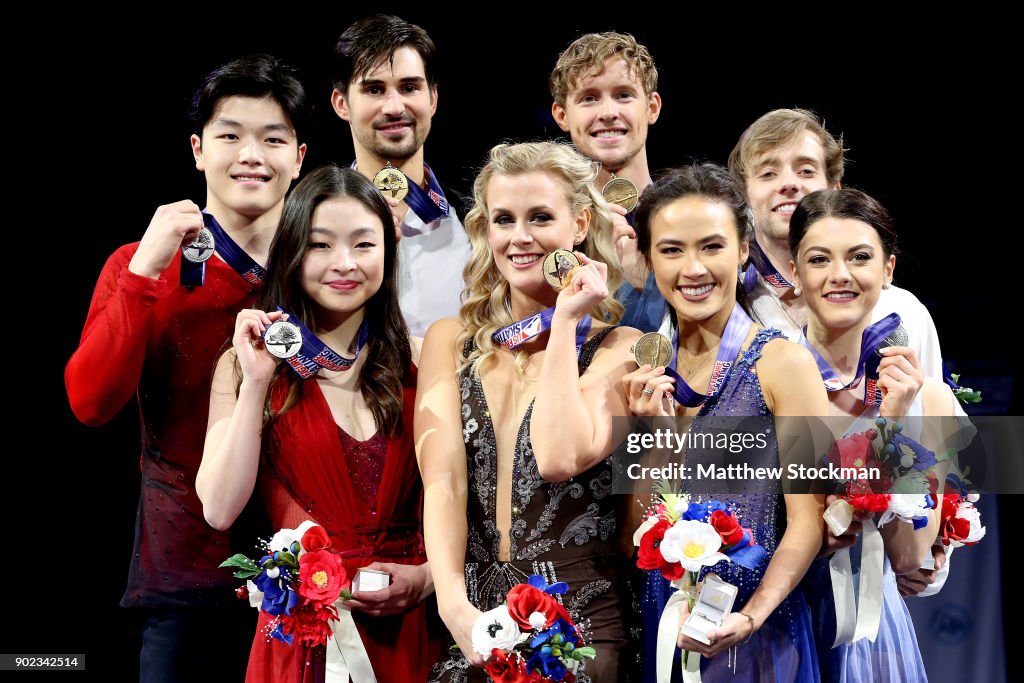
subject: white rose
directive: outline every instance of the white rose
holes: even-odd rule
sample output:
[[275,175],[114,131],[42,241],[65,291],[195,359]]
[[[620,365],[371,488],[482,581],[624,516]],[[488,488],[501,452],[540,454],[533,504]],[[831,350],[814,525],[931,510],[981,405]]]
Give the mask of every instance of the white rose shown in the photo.
[[252,580],[247,580],[246,585],[248,592],[248,598],[250,606],[257,609],[261,607],[264,597],[264,595]]
[[493,648],[509,652],[520,641],[521,632],[517,624],[510,614],[506,604],[484,613],[478,617],[472,629],[472,649],[485,658],[491,656]]
[[711,566],[722,560],[729,560],[727,556],[719,552],[721,545],[721,537],[711,524],[692,520],[682,520],[673,524],[666,532],[659,549],[666,561],[673,563],[678,562],[688,571],[697,572],[704,566]]
[[957,512],[956,517],[960,519],[965,519],[969,521],[970,525],[970,530],[967,539],[962,542],[954,542],[957,546],[976,543],[982,539],[985,535],[986,531],[985,527],[981,525],[980,513],[971,503],[962,502],[959,506]]
[[879,529],[893,519],[896,518],[906,522],[912,522],[913,519],[925,516],[928,512],[927,496],[923,494],[903,493],[891,494],[888,508],[881,516],[878,522]]
[[272,537],[269,548],[270,553],[287,549],[290,553],[291,544],[296,541],[301,542],[301,539],[305,532],[313,526],[318,526],[314,521],[306,520],[298,527],[294,529],[283,528]]

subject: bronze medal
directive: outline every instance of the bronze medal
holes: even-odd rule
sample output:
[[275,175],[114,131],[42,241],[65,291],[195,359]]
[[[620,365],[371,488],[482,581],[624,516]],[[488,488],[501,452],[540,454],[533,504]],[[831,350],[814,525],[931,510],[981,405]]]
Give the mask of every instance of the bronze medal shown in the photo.
[[556,249],[545,256],[542,266],[543,273],[546,280],[555,290],[560,290],[568,286],[572,281],[573,271],[581,265],[579,258],[571,251],[564,249]]
[[638,367],[645,365],[650,365],[652,369],[668,366],[672,359],[673,353],[671,341],[663,335],[657,332],[651,332],[641,336],[632,348],[633,355]]
[[608,203],[616,204],[622,207],[628,212],[633,210],[637,204],[639,193],[636,186],[632,182],[627,179],[613,176],[605,185],[602,190],[602,195]]
[[385,197],[390,197],[396,200],[401,201],[407,195],[409,188],[408,179],[402,171],[393,167],[389,162],[385,167],[375,175],[372,182]]

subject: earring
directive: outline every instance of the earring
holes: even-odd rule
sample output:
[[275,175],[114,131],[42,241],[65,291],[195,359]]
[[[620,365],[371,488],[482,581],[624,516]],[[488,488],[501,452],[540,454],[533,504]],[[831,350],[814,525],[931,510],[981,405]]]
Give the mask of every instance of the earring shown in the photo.
[[580,245],[583,241],[582,237],[578,239],[574,240],[574,246],[576,246]]
[[798,286],[793,287],[793,292],[794,296],[798,297],[802,295],[802,289]]
[[891,281],[887,280],[886,280],[882,287],[884,289],[889,289],[891,285]]

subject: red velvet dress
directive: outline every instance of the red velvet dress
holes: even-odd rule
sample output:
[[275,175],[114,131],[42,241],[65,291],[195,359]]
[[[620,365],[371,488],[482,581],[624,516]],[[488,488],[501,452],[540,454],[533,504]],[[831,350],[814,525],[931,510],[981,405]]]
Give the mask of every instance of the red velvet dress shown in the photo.
[[[422,538],[422,485],[414,453],[412,421],[415,395],[415,369],[406,378],[404,392],[403,432],[396,437],[358,442],[339,430],[316,380],[305,381],[300,402],[274,423],[264,443],[259,486],[274,530],[295,527],[308,518],[325,527],[351,578],[358,568],[376,561],[419,565],[426,561]],[[356,610],[351,611],[379,683],[425,681],[431,665],[440,652],[440,633],[428,633],[428,612],[437,612],[432,598],[403,614],[385,617],[369,617]],[[265,630],[269,620],[262,612],[247,671],[247,681],[270,681],[314,683],[324,678],[325,650],[269,640]],[[288,382],[278,382],[274,391],[274,408],[282,405]],[[357,448],[355,457],[345,452],[343,444]],[[349,466],[360,467],[360,473],[353,476]]]

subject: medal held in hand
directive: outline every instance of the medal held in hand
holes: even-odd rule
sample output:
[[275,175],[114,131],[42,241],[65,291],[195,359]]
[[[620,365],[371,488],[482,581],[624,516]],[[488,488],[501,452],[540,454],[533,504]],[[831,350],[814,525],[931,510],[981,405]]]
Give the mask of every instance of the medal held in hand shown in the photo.
[[628,179],[614,176],[603,186],[602,195],[609,203],[618,205],[622,207],[628,212],[632,211],[637,205],[639,194],[637,187]]
[[288,359],[298,354],[302,346],[302,335],[299,327],[285,320],[277,320],[268,327],[264,336],[264,343],[268,351],[277,358]]
[[189,261],[195,263],[201,263],[206,261],[212,257],[215,251],[215,240],[212,232],[208,228],[203,227],[194,241],[187,245],[181,247],[183,257]]
[[638,367],[649,365],[654,369],[667,367],[671,362],[673,355],[672,343],[668,338],[657,332],[651,332],[641,336],[632,348],[632,352]]
[[409,185],[408,180],[405,175],[401,170],[395,168],[388,162],[386,166],[375,175],[372,182],[385,197],[389,196],[394,199],[400,201],[405,198],[409,190]]
[[564,249],[556,249],[545,256],[542,266],[542,271],[547,282],[556,290],[565,289],[572,281],[573,271],[582,265],[579,259],[572,251]]

